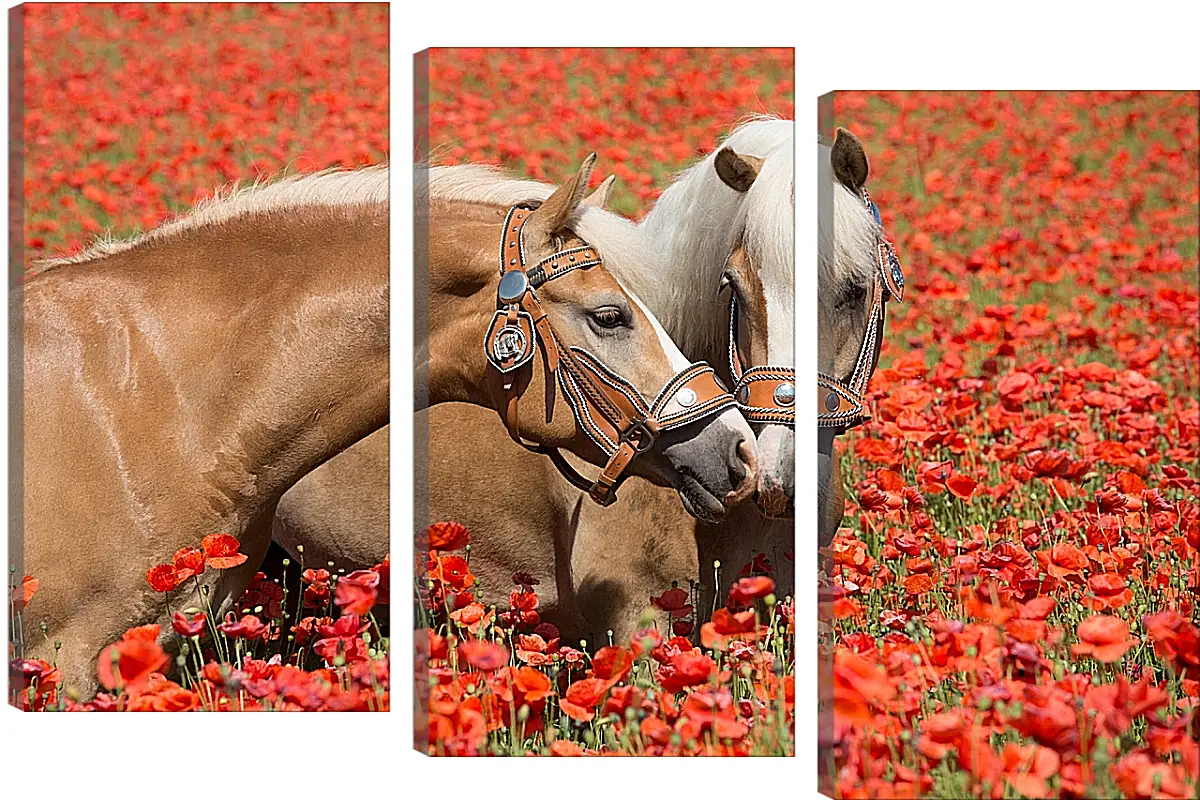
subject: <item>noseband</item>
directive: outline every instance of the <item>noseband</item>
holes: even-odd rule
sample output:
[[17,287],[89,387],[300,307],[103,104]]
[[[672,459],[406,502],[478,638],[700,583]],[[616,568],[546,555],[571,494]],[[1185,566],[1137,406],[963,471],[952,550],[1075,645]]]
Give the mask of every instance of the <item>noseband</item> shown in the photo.
[[[547,282],[578,269],[588,269],[603,263],[596,249],[587,245],[556,252],[527,269],[523,233],[534,209],[530,204],[518,204],[509,209],[503,228],[497,309],[483,344],[487,360],[503,377],[507,400],[504,418],[511,437],[525,448],[548,455],[564,477],[602,506],[612,505],[626,469],[636,454],[649,450],[663,432],[679,428],[721,412],[735,405],[734,398],[720,385],[712,368],[703,362],[692,364],[669,380],[649,405],[635,386],[581,347],[565,347],[537,298],[536,290]],[[540,343],[548,374],[553,374],[580,428],[604,452],[608,463],[594,482],[580,475],[555,448],[528,444],[520,437],[518,408],[520,376],[531,373],[533,356]],[[553,401],[554,383],[548,384],[548,406]]]
[[735,383],[734,394],[740,411],[750,423],[785,425],[795,428],[795,367],[773,366],[754,366],[743,370],[737,344],[737,292],[731,290],[729,334],[729,361],[731,377]]
[[[894,247],[879,229],[876,246],[877,269],[872,280],[872,307],[854,370],[847,382],[817,372],[819,445],[822,452],[827,452],[834,437],[872,419],[866,408],[865,391],[877,365],[881,346],[886,302],[890,299],[903,300],[904,275]],[[751,423],[795,426],[795,371],[793,367],[775,366],[754,366],[743,370],[737,344],[738,337],[737,294],[733,291],[730,302],[729,349],[730,374],[735,382],[734,395],[741,413]],[[860,195],[878,223],[882,224],[878,209],[864,188]]]
[[[877,365],[881,348],[886,304],[890,299],[903,301],[904,277],[896,251],[879,227],[876,245],[877,270],[872,281],[872,305],[859,354],[850,377],[846,383],[818,371],[817,379],[818,401],[818,430],[829,439],[872,419],[866,407],[865,392]],[[876,223],[881,226],[881,219],[878,209],[864,188],[861,192],[861,198],[874,216]]]

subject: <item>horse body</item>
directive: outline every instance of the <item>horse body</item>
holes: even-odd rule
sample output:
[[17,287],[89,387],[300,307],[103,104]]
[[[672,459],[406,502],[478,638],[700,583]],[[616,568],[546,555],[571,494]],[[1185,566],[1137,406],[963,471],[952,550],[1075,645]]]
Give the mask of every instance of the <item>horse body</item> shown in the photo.
[[[129,243],[111,244],[42,269],[25,284],[24,567],[42,586],[25,611],[25,656],[55,660],[51,639],[64,643],[57,659],[67,685],[87,697],[94,693],[96,659],[101,649],[129,627],[157,622],[169,631],[169,609],[210,608],[219,615],[245,587],[269,545],[269,526],[278,500],[294,483],[333,455],[386,424],[388,412],[388,228],[386,167],[293,180],[237,194]],[[233,570],[205,571],[206,599],[192,581],[163,599],[147,585],[146,570],[213,532],[238,537],[248,562]],[[49,639],[35,631],[39,622],[47,622]]]

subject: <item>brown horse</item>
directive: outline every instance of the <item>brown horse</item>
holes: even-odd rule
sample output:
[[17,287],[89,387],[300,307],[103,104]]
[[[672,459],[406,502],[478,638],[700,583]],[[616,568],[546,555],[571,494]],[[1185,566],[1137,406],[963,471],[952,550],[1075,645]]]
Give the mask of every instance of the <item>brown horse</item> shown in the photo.
[[[24,656],[56,660],[69,689],[85,697],[95,692],[97,654],[130,627],[156,622],[169,631],[169,609],[209,605],[220,614],[244,588],[268,547],[270,523],[277,501],[301,476],[387,423],[389,387],[388,169],[378,167],[282,180],[215,198],[182,218],[128,241],[102,243],[78,256],[42,264],[14,299],[24,314],[24,570],[40,580],[40,589],[24,613]],[[199,591],[193,582],[163,598],[147,585],[146,569],[216,532],[234,535],[250,559],[237,569],[204,572]]]
[[[691,514],[716,521],[754,489],[754,435],[707,368],[693,367],[638,298],[615,276],[650,272],[655,253],[628,246],[632,224],[610,213],[581,204],[595,158],[592,154],[572,179],[555,190],[468,165],[428,171],[429,253],[427,329],[418,325],[416,352],[417,410],[444,402],[469,402],[499,411],[513,440],[537,442],[539,453],[564,448],[606,469],[590,490],[595,499],[609,502],[623,470],[676,489]],[[572,478],[572,472],[557,458],[554,463]]]
[[[456,403],[419,416],[418,428],[430,429],[429,486],[417,486],[418,497],[430,492],[430,519],[456,518],[476,533],[471,568],[482,577],[486,597],[504,597],[511,572],[519,570],[540,574],[543,611],[566,631],[596,634],[627,629],[640,614],[648,594],[657,594],[673,580],[701,582],[700,610],[707,615],[718,595],[713,563],[720,562],[724,580],[733,579],[745,564],[761,554],[772,562],[781,597],[793,589],[793,521],[768,516],[778,506],[769,484],[783,485],[791,495],[791,469],[780,469],[770,481],[771,464],[791,465],[792,433],[782,425],[760,425],[760,514],[750,505],[738,506],[717,526],[686,519],[654,486],[629,484],[620,503],[608,509],[583,503],[543,460],[505,446],[500,432],[483,428],[487,414]],[[763,121],[742,126],[727,142],[743,154],[744,167],[721,171],[715,157],[685,173],[663,196],[639,229],[663,245],[667,264],[685,264],[714,284],[723,264],[735,274],[721,278],[739,292],[737,339],[742,361],[747,367],[790,363],[792,256],[791,123]],[[821,218],[819,289],[820,355],[822,368],[852,384],[857,360],[867,345],[874,290],[881,278],[878,249],[882,233],[863,197],[867,172],[865,152],[855,138],[843,130],[833,148],[822,146],[827,173],[822,179],[821,197],[833,208],[836,189],[837,226]],[[379,432],[307,477],[282,502],[277,526],[348,568],[373,563],[386,549],[387,483],[378,454],[386,451],[386,431]],[[643,296],[687,352],[721,363],[729,343],[728,306],[701,290],[705,282],[665,269],[669,278],[650,285]],[[835,530],[843,514],[839,481],[822,455],[818,532],[822,538]],[[490,484],[472,477],[511,472],[544,489],[514,498],[498,497]],[[727,188],[705,185],[704,177],[716,173],[730,189],[723,214],[714,212]],[[727,263],[706,266],[703,256],[735,248]],[[763,434],[779,437],[775,448],[762,446]],[[777,461],[763,455],[769,448],[781,453]],[[475,430],[467,443],[456,432]]]
[[[481,576],[486,597],[505,596],[512,572],[522,570],[541,576],[539,590],[547,616],[568,631],[626,630],[637,619],[650,593],[659,594],[673,579],[700,580],[698,547],[706,564],[720,558],[729,572],[764,551],[777,563],[782,591],[790,591],[792,451],[790,427],[761,426],[775,439],[777,458],[759,467],[762,514],[745,505],[730,510],[727,524],[699,526],[660,490],[630,481],[620,502],[607,510],[583,502],[546,462],[507,445],[500,430],[484,428],[487,414],[455,403],[418,415],[417,430],[429,429],[429,487],[417,485],[418,498],[429,492],[430,519],[456,518],[476,533],[471,566]],[[727,151],[693,167],[664,193],[652,213],[638,227],[642,249],[661,251],[665,263],[651,273],[624,275],[689,352],[721,365],[729,364],[730,297],[738,292],[739,352],[745,366],[790,363],[792,331],[792,123],[768,119],[744,126],[729,139],[737,148],[765,155],[779,148],[761,182],[757,178],[762,159]],[[350,568],[381,557],[387,542],[387,521],[386,432],[379,432],[307,477],[280,504],[275,533],[277,541],[304,545],[307,554]],[[519,487],[507,487],[477,476],[522,475]],[[782,510],[785,519],[763,517]],[[708,597],[716,589],[706,580]]]

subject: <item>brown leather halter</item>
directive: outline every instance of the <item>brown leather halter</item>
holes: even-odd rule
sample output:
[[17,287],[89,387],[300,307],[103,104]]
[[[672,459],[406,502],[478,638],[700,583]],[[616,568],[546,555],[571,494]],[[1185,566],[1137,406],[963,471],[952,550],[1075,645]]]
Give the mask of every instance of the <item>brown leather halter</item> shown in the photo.
[[[882,342],[886,303],[891,299],[903,301],[904,278],[896,250],[880,229],[876,242],[877,271],[872,282],[872,305],[867,326],[854,368],[849,379],[845,382],[819,372],[817,378],[818,404],[818,428],[835,436],[870,420],[871,416],[866,407],[865,394],[869,382],[877,366]],[[864,202],[874,215],[877,223],[881,222],[878,210],[864,188],[860,193]]]
[[735,383],[734,395],[739,409],[748,422],[754,423],[783,425],[795,427],[795,371],[794,367],[774,366],[754,366],[743,370],[737,343],[737,291],[731,291],[730,311],[729,354],[730,374]]
[[[534,209],[530,204],[511,206],[505,219],[501,248],[501,279],[498,291],[497,310],[483,343],[488,362],[504,377],[506,397],[505,422],[514,441],[528,449],[548,455],[565,477],[601,505],[612,505],[625,471],[636,454],[650,449],[661,433],[707,418],[735,405],[734,398],[720,385],[712,368],[702,362],[692,364],[669,380],[651,403],[647,403],[637,388],[583,348],[564,346],[539,302],[535,290],[547,282],[577,269],[587,269],[603,263],[596,249],[586,245],[556,252],[527,269],[522,232]],[[548,374],[554,374],[579,426],[609,459],[596,481],[589,481],[577,472],[555,448],[527,444],[519,435],[519,373],[532,368],[532,358],[540,342]]]
[[[823,452],[832,442],[833,437],[872,419],[866,408],[865,391],[877,365],[882,341],[885,305],[890,298],[902,302],[904,286],[903,272],[893,245],[882,233],[877,237],[876,252],[878,269],[872,282],[872,306],[856,364],[848,381],[844,382],[822,373],[817,376],[818,408],[817,425],[828,441],[819,445]],[[777,366],[754,366],[744,370],[737,346],[737,294],[733,291],[730,304],[729,347],[730,372],[735,384],[734,394],[740,411],[750,423],[795,426],[795,371],[793,367]],[[879,223],[878,210],[864,188],[860,195]]]

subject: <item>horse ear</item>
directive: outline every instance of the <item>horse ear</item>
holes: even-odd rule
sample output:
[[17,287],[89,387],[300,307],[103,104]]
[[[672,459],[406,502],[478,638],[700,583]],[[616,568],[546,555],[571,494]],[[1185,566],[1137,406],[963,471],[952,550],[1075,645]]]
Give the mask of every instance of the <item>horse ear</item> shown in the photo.
[[739,155],[731,147],[725,146],[717,153],[714,163],[717,174],[725,184],[739,192],[746,193],[757,177],[763,163],[763,159],[746,155]]
[[597,156],[593,152],[585,160],[576,174],[552,193],[530,217],[526,225],[526,231],[535,232],[548,239],[566,228],[570,218],[579,206],[587,187]]
[[836,132],[835,139],[831,149],[831,162],[835,177],[848,188],[857,193],[865,186],[869,173],[869,164],[864,150],[859,140],[850,131],[839,127]]
[[608,208],[616,178],[616,174],[610,174],[597,188],[581,202],[581,205],[603,209],[608,209]]

